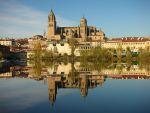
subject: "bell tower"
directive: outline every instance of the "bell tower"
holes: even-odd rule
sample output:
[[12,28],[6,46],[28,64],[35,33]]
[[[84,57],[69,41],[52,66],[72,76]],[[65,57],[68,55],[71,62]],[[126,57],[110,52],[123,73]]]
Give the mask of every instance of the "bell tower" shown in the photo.
[[50,38],[52,36],[56,34],[56,20],[53,10],[51,8],[50,14],[48,16],[48,32],[47,37]]
[[84,38],[84,40],[87,36],[87,21],[85,17],[83,17],[80,21],[80,34],[81,38]]

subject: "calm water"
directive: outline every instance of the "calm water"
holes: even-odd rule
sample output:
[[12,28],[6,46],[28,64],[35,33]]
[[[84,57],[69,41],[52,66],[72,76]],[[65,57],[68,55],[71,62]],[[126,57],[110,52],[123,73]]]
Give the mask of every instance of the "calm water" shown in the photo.
[[104,66],[95,64],[83,64],[79,62],[75,63],[66,63],[68,64],[60,63],[52,63],[46,64],[38,63],[40,64],[30,63],[14,63],[6,62],[1,64],[0,73],[0,113],[42,113],[92,113],[150,113],[150,74],[149,65],[144,67],[139,65],[116,64]]

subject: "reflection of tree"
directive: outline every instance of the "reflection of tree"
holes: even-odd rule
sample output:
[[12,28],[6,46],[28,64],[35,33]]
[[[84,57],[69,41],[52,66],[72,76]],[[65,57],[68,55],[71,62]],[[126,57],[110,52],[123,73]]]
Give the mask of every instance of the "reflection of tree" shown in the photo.
[[0,60],[1,60],[3,56],[1,50],[0,53]]
[[41,61],[41,60],[37,61],[34,61],[33,65],[33,69],[36,77],[40,77],[41,75],[42,68]]
[[74,66],[74,62],[75,61],[71,62],[71,71],[68,76],[69,78],[69,83],[70,85],[76,83],[76,79],[78,75],[78,74]]
[[2,66],[2,62],[0,62],[0,68],[2,68],[3,64]]
[[150,72],[150,63],[141,61],[139,61],[139,69],[146,69],[147,72]]
[[40,60],[35,59],[35,60],[30,61],[29,63],[31,64],[33,71],[34,77],[38,77],[38,79],[41,75],[42,68],[43,66],[42,65],[42,61]]
[[97,70],[98,72],[102,72],[100,71],[106,67],[106,66],[111,64],[112,63],[108,63],[97,61],[90,62],[82,61],[83,62],[79,62],[81,63],[80,66],[81,67],[87,68],[91,70]]
[[131,63],[132,57],[132,53],[129,47],[127,47],[126,52],[126,61],[129,65]]
[[130,71],[131,65],[132,64],[128,64],[127,69],[127,71]]
[[121,74],[123,69],[123,65],[120,63],[116,66],[116,70],[117,69],[119,74]]
[[122,60],[122,47],[120,43],[117,49],[117,54],[118,62],[119,64]]
[[139,61],[143,63],[144,64],[145,63],[149,63],[150,65],[150,53],[146,48],[144,49],[141,48],[139,49],[140,53],[138,57]]
[[30,61],[30,62],[32,66],[34,75],[34,77],[39,77],[37,78],[42,77],[41,73],[42,75],[42,69],[43,71],[45,67],[47,69],[48,68],[52,69],[54,66],[55,62],[49,61],[45,60],[47,61],[39,59],[38,60],[36,59],[33,60]]

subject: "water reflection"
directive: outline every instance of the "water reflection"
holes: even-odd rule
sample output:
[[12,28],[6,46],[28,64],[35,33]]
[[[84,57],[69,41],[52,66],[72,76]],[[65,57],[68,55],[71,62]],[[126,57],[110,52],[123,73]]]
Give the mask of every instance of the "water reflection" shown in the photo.
[[48,86],[48,91],[49,99],[51,104],[54,105],[57,95],[59,89],[71,88],[75,89],[75,88],[80,90],[80,93],[82,97],[86,97],[88,94],[88,90],[94,88],[98,86],[102,86],[106,80],[111,79],[150,79],[150,65],[136,64],[128,64],[124,63],[116,64],[99,64],[101,63],[96,64],[89,62],[73,62],[71,63],[55,62],[8,62],[1,62],[0,67],[0,77],[3,78],[15,78],[13,77],[26,78],[33,79],[39,81],[43,80]]

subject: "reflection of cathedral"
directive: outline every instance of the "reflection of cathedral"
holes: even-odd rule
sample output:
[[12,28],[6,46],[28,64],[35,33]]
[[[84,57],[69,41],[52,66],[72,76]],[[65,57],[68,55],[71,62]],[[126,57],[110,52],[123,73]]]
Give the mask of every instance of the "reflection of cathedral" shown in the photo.
[[101,86],[103,84],[104,80],[104,76],[101,75],[97,76],[99,75],[94,76],[96,75],[90,75],[80,74],[76,76],[75,79],[76,80],[69,80],[73,78],[73,77],[69,76],[71,77],[66,77],[66,75],[62,75],[50,76],[47,77],[48,91],[49,95],[49,99],[52,104],[53,105],[56,99],[57,92],[57,88],[76,88],[80,89],[81,95],[82,97],[86,97],[88,93],[88,88],[94,88],[98,86],[96,85],[100,85]]
[[88,83],[87,76],[83,76],[85,75],[81,76],[81,80],[80,85],[81,95],[84,96],[82,97],[87,96],[88,90]]
[[51,77],[47,77],[47,82],[48,80],[47,84],[48,82],[48,87],[49,97],[50,102],[51,100],[52,105],[53,105],[56,99],[57,90],[56,81]]
[[[48,88],[49,93],[49,97],[52,104],[55,102],[57,93],[57,88],[78,88],[82,97],[86,97],[88,93],[88,89],[97,87],[98,85],[101,86],[104,82],[106,77],[114,79],[149,79],[150,77],[148,73],[149,72],[144,69],[139,69],[138,65],[134,65],[129,67],[121,65],[117,65],[113,67],[115,68],[107,68],[103,69],[99,72],[98,70],[94,70],[86,65],[81,65],[80,63],[74,64],[74,72],[72,69],[70,63],[68,63],[68,64],[64,66],[63,64],[56,65],[57,66],[57,70],[55,70],[55,66],[54,66],[52,70],[56,72],[54,73],[50,71],[50,76],[48,76],[48,84],[49,90]],[[61,67],[64,67],[68,69],[69,70],[65,70],[64,68]],[[54,90],[50,90],[50,88],[52,89]],[[74,74],[72,73],[73,71],[74,73]],[[50,78],[52,79],[49,79]]]
[[56,18],[52,10],[51,11],[48,17],[48,29],[47,38],[51,40],[59,40],[64,39],[75,38],[79,40],[80,41],[90,40],[101,41],[104,39],[105,35],[103,31],[99,30],[95,27],[93,26],[89,26],[87,25],[87,21],[85,17],[83,17],[80,21],[80,26],[74,27],[58,27],[56,26],[57,22],[56,23]]

